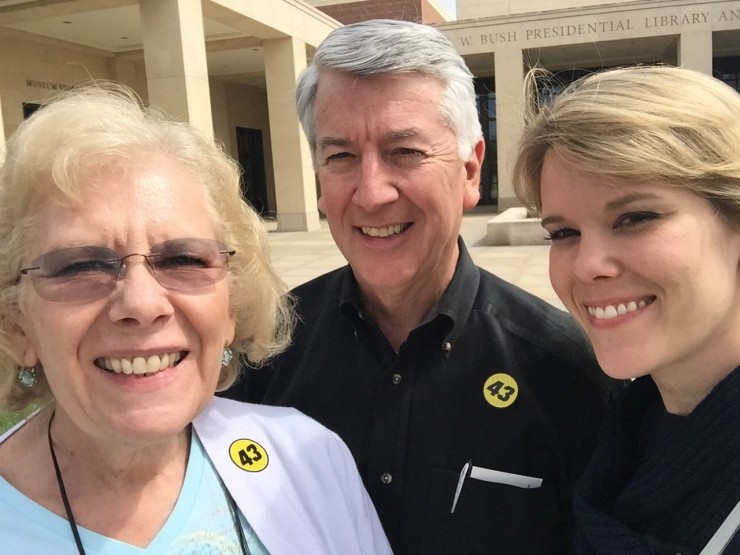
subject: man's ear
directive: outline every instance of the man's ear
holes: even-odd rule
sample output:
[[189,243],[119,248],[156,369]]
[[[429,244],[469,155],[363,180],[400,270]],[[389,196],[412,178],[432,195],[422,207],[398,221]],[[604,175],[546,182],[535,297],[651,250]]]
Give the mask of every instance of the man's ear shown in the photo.
[[464,210],[468,210],[476,206],[480,198],[480,177],[482,165],[485,153],[485,143],[482,137],[476,144],[468,160],[464,164],[466,175],[465,187],[463,201],[463,206]]
[[323,214],[326,215],[325,209],[325,205],[324,201],[323,196],[319,196],[317,203],[318,210]]

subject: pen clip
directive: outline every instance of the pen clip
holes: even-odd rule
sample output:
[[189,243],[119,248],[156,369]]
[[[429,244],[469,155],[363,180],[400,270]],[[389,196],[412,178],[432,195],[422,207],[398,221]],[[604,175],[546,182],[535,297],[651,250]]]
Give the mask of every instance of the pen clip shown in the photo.
[[472,467],[472,460],[468,460],[463,466],[461,471],[459,477],[453,501],[451,509],[451,515],[455,511],[462,489],[464,483],[469,474]]

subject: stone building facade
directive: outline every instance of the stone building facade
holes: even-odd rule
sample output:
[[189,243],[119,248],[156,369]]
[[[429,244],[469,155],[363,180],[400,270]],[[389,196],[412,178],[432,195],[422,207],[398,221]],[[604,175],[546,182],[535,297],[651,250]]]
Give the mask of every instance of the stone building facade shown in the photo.
[[482,202],[500,210],[516,203],[510,183],[510,160],[521,129],[522,81],[527,67],[536,63],[562,74],[565,81],[587,71],[634,63],[669,63],[711,73],[736,87],[740,81],[740,0],[510,0],[457,0],[457,20],[451,21],[435,0],[126,0],[8,0],[0,3],[0,139],[9,135],[25,117],[56,92],[90,80],[118,80],[133,88],[144,100],[213,134],[244,167],[244,195],[267,216],[277,218],[279,230],[315,229],[319,225],[316,184],[307,145],[293,107],[296,79],[320,41],[340,24],[370,17],[402,18],[434,24],[452,41],[476,76],[480,112],[489,148],[481,184]]

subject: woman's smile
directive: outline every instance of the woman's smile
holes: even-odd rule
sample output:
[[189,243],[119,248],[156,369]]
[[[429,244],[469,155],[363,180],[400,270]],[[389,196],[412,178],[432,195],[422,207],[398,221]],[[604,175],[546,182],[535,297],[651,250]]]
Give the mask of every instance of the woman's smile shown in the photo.
[[178,352],[165,353],[158,355],[122,357],[109,357],[99,358],[95,360],[95,365],[100,368],[120,374],[149,376],[171,367],[175,366],[187,355],[187,351],[176,351]]

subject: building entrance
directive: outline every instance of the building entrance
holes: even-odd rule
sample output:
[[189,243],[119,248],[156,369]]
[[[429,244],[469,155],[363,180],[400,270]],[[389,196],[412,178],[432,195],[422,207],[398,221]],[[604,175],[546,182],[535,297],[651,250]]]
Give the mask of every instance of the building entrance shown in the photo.
[[236,127],[238,160],[242,168],[241,187],[243,196],[257,212],[263,215],[271,210],[268,203],[262,135],[261,129],[256,129]]

